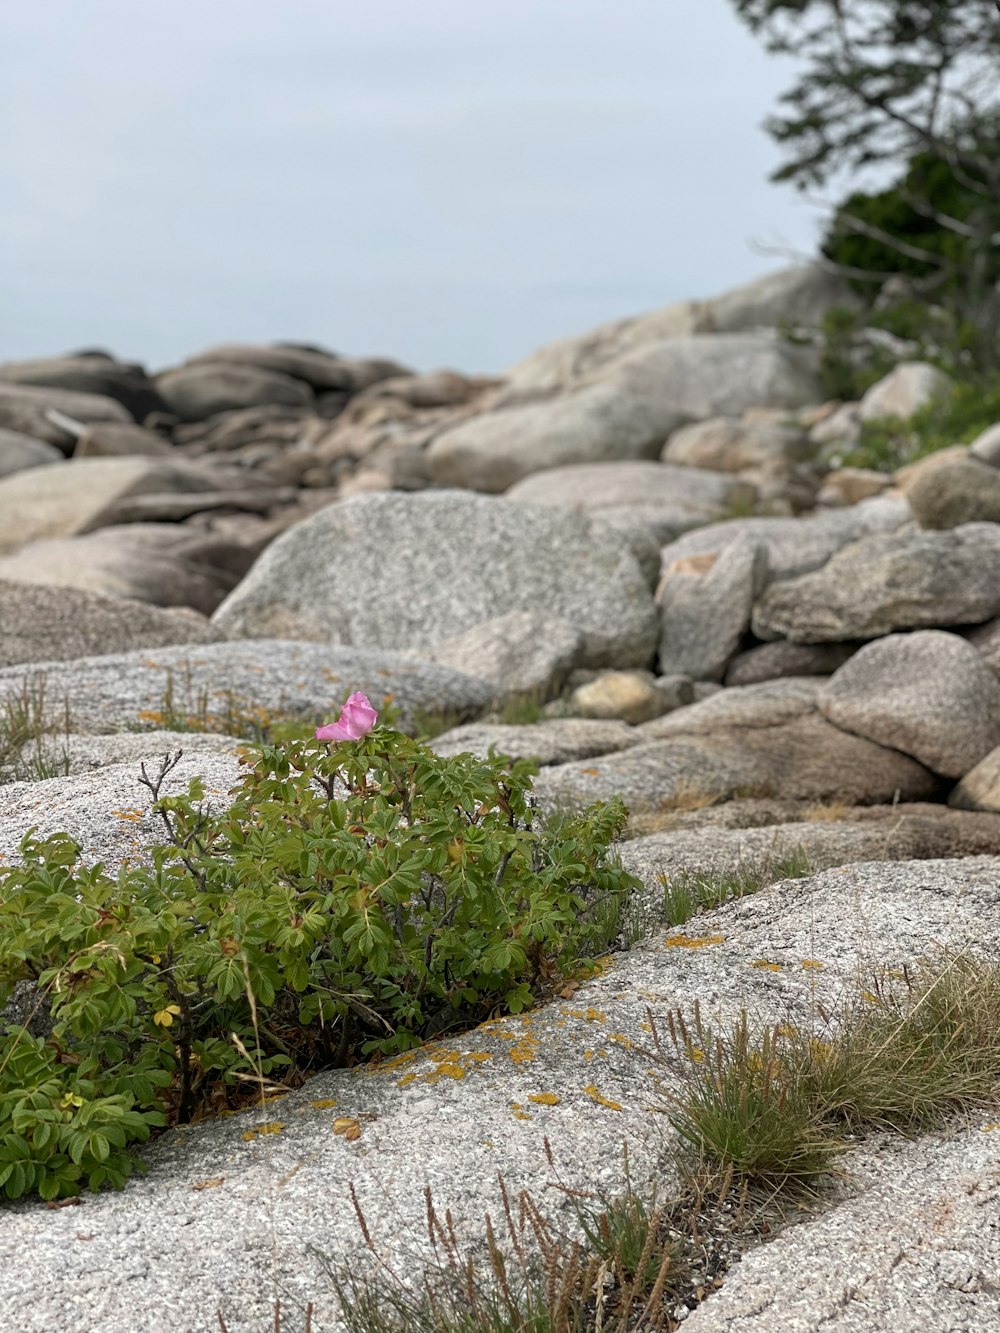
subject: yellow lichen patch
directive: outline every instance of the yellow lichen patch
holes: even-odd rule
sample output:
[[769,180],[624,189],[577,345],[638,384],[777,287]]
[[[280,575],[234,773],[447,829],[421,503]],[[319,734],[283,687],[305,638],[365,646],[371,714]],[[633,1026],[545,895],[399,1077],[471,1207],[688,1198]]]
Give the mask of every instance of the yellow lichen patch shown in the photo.
[[595,1051],[592,1049],[585,1049],[583,1052],[583,1058],[588,1061],[593,1059],[595,1055]]
[[334,1108],[337,1104],[336,1100],[331,1098],[311,1100],[310,1105],[317,1110],[324,1110]]
[[127,808],[125,809],[112,811],[112,814],[123,821],[136,822],[140,821],[143,817],[144,811],[140,808]]
[[652,1024],[647,1021],[640,1024],[640,1030],[647,1032],[652,1033],[653,1029]]
[[532,1120],[531,1114],[519,1102],[511,1102],[512,1113],[515,1119],[524,1120]]
[[615,1111],[622,1111],[622,1106],[618,1103],[603,1096],[595,1085],[587,1085],[583,1090],[593,1101],[602,1106]]
[[702,1063],[705,1059],[705,1053],[703,1049],[692,1044],[688,1044],[686,1048],[686,1053],[691,1060],[696,1063]]
[[665,948],[698,948],[724,942],[726,936],[719,934],[700,937],[691,937],[684,934],[675,934],[665,939]]
[[751,967],[774,972],[780,972],[782,969],[782,965],[765,959],[755,959],[750,964]]
[[417,1053],[423,1055],[432,1062],[433,1067],[422,1071],[412,1070],[397,1080],[397,1086],[404,1087],[416,1081],[427,1084],[435,1084],[445,1077],[457,1081],[463,1080],[468,1072],[493,1057],[491,1052],[461,1052],[456,1049],[436,1050],[426,1049]]
[[411,1062],[424,1052],[414,1050],[410,1050],[382,1062],[370,1064],[366,1067],[367,1073],[377,1073],[381,1071],[391,1072]]
[[802,969],[822,969],[825,965],[822,961],[811,959],[804,959],[801,963]]
[[607,1021],[607,1015],[603,1012],[593,1007],[589,1007],[584,1010],[571,1008],[564,1006],[559,1011],[567,1017],[572,1017],[582,1019],[588,1022],[600,1022],[602,1023]]
[[560,1096],[554,1093],[538,1093],[536,1094],[529,1094],[528,1100],[542,1105],[551,1106],[558,1104],[561,1100]]
[[634,1044],[631,1038],[624,1034],[618,1033],[614,1033],[610,1035],[610,1040],[620,1045],[626,1049],[632,1049]]
[[251,1130],[245,1131],[240,1137],[245,1141],[252,1141],[261,1136],[277,1134],[283,1131],[286,1126],[283,1122],[266,1122]]
[[990,1122],[982,1126],[982,1132],[990,1132],[1000,1130],[1000,1121],[993,1121],[995,1122]]
[[518,1064],[532,1061],[536,1057],[540,1044],[538,1039],[529,1034],[524,1034],[515,1046],[510,1049],[509,1054],[513,1062]]

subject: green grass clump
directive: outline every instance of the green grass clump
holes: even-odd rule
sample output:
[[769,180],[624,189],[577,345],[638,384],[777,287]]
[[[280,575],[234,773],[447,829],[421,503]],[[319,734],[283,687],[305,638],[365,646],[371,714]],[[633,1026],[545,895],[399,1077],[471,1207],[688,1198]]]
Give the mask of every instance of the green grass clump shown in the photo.
[[673,1047],[683,1056],[688,1086],[673,1102],[670,1120],[683,1141],[716,1170],[732,1170],[738,1179],[779,1189],[812,1185],[831,1171],[850,1138],[888,1128],[911,1136],[942,1124],[952,1114],[995,1103],[1000,1091],[1000,964],[947,955],[874,981],[836,1021],[822,1012],[822,1036],[790,1024],[771,1025],[755,1036],[745,1013],[727,1032],[714,1033],[697,1012],[690,1028],[680,1015],[671,1015],[668,1024]]
[[47,679],[43,671],[25,675],[19,690],[5,697],[0,708],[0,775],[10,781],[35,781],[66,775],[69,770],[69,758],[64,744],[59,751],[59,736],[67,737],[72,730],[68,704],[65,700],[61,710],[53,710],[47,695]]
[[665,924],[672,926],[682,925],[697,914],[717,908],[727,902],[759,891],[768,885],[786,879],[802,878],[813,872],[809,859],[803,848],[796,848],[778,857],[740,863],[734,869],[710,873],[685,872],[672,879],[660,877],[664,887],[663,909]]

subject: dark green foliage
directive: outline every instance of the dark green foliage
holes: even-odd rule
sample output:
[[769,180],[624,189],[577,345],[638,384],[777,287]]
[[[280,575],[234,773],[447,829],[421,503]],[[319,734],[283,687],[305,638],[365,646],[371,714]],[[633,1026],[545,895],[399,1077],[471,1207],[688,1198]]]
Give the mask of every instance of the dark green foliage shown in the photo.
[[622,896],[638,883],[605,856],[627,815],[619,801],[547,825],[532,807],[530,765],[462,755],[446,760],[410,738],[380,727],[361,740],[332,746],[304,742],[254,751],[227,812],[207,812],[199,781],[185,795],[156,801],[169,840],[152,850],[153,867],[123,867],[116,876],[80,864],[78,847],[65,835],[22,841],[23,865],[0,870],[0,1004],[21,980],[35,981],[50,1035],[33,1038],[26,1027],[11,1027],[0,1047],[0,1185],[11,1198],[37,1189],[45,1198],[108,1182],[121,1185],[132,1165],[128,1147],[156,1126],[190,1119],[278,1083],[295,1087],[311,1071],[405,1050],[446,1030],[474,1025],[497,1010],[521,1011],[567,970],[604,950],[616,940]]

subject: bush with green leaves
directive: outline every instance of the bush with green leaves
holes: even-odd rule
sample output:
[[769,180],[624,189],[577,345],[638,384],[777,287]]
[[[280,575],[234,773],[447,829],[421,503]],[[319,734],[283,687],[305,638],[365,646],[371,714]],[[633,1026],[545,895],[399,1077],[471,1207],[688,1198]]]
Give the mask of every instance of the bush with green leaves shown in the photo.
[[23,839],[21,864],[0,870],[0,1006],[21,982],[33,983],[37,1010],[0,1034],[0,1188],[11,1198],[35,1191],[48,1199],[107,1183],[120,1186],[135,1164],[130,1146],[158,1127],[190,1120],[277,1086],[297,1086],[313,1071],[404,1051],[451,1029],[473,1026],[497,1011],[522,1011],[567,973],[615,944],[623,897],[639,885],[607,853],[627,816],[620,800],[550,822],[540,817],[531,793],[532,765],[464,755],[445,759],[411,738],[380,726],[359,740],[329,745],[306,741],[252,751],[226,811],[212,810],[197,779],[183,796],[160,796],[164,779],[179,756],[165,757],[159,774],[146,777],[167,836],[146,865],[123,865],[116,874],[81,862],[79,847],[66,835]]

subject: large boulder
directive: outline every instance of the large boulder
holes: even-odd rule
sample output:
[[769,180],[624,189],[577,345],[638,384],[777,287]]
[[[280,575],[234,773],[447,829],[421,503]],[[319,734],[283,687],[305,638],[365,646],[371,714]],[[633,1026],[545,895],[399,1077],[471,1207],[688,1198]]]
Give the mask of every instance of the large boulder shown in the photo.
[[739,333],[679,338],[641,347],[602,370],[600,377],[582,382],[571,391],[543,401],[514,405],[473,417],[438,435],[427,452],[434,480],[440,484],[465,486],[486,491],[501,491],[528,474],[564,464],[658,457],[666,437],[684,422],[720,415],[737,415],[748,407],[764,403],[780,407],[800,407],[818,396],[813,355],[768,333]]
[[255,368],[302,381],[318,392],[331,391],[345,391],[353,394],[387,379],[409,375],[408,370],[397,362],[381,358],[342,358],[315,348],[286,344],[260,345],[226,344],[213,347],[187,360],[184,367],[225,364]]
[[664,463],[723,472],[735,472],[780,460],[788,462],[802,461],[816,451],[804,428],[793,423],[751,420],[722,417],[689,424],[674,432],[663,447],[661,458]]
[[[87,423],[105,421],[132,422],[132,417],[120,403],[109,397],[73,391],[3,382],[0,386],[0,428],[11,430],[54,445],[67,454],[73,447],[78,433],[69,423]],[[58,424],[60,417],[69,420],[65,425]]]
[[508,373],[508,382],[515,392],[527,393],[560,391],[596,373],[628,353],[651,344],[702,333],[740,332],[765,327],[817,325],[832,304],[851,304],[854,300],[845,283],[815,266],[796,266],[777,271],[708,300],[678,302],[642,315],[605,324],[582,335],[545,345],[514,366]]
[[[842,731],[817,714],[811,712],[776,725],[761,727],[714,727],[698,733],[679,730],[668,739],[639,744],[619,753],[545,769],[536,782],[536,791],[553,806],[584,806],[619,795],[632,811],[662,811],[742,797],[836,801],[851,804],[878,804],[892,800],[928,800],[937,794],[938,783],[928,770],[906,755]],[[657,721],[681,720],[686,708]]]
[[1000,743],[1000,683],[974,647],[962,638],[939,630],[889,635],[866,644],[827,681],[819,695],[819,708],[830,721],[849,731],[911,755],[933,771],[950,778],[962,777]]
[[789,579],[824,565],[836,552],[865,535],[875,532],[893,532],[913,517],[905,501],[879,497],[844,509],[802,517],[756,517],[736,518],[689,531],[662,549],[662,563],[664,570],[680,560],[722,553],[729,545],[760,544],[766,549],[768,577],[771,581]]
[[665,567],[656,596],[661,612],[660,671],[688,675],[697,680],[722,680],[730,660],[734,657],[748,628],[754,602],[765,584],[767,569],[766,548],[752,543],[730,545],[720,553],[683,558]]
[[186,526],[164,523],[133,523],[105,528],[79,536],[33,541],[8,556],[0,556],[0,578],[36,585],[65,587],[165,606],[189,607],[209,616],[251,566],[255,553],[237,541]]
[[797,643],[873,639],[900,629],[980,623],[1000,614],[1000,583],[995,576],[1000,558],[1000,525],[977,522],[946,531],[907,530],[861,538],[832,557],[822,568],[802,576],[771,583],[754,609],[752,631],[761,639],[787,638]]
[[[419,713],[456,713],[476,717],[491,700],[489,684],[433,663],[418,661],[396,652],[293,641],[259,640],[168,646],[45,664],[46,695],[57,708],[68,707],[73,732],[114,732],[142,727],[172,727],[179,719],[198,730],[233,730],[236,735],[252,736],[255,724],[293,716],[320,725],[336,716],[347,694],[363,690],[379,710],[390,697],[406,725]],[[0,669],[0,704],[23,689],[24,669],[13,667]]]
[[1000,813],[1000,745],[986,755],[956,784],[949,797],[949,805],[960,810],[993,812]]
[[951,384],[951,377],[927,362],[901,362],[890,373],[867,390],[860,402],[859,415],[862,421],[884,418],[908,418]]
[[732,659],[726,671],[724,683],[727,687],[745,686],[788,677],[801,676],[829,676],[848,660],[855,650],[855,645],[839,643],[817,644],[793,644],[786,640],[778,640],[768,643],[755,645],[745,650]]
[[257,489],[261,484],[246,474],[230,471],[223,473],[199,464],[147,457],[134,456],[114,458],[87,458],[68,460],[55,467],[46,466],[29,469],[0,479],[0,552],[11,552],[31,541],[72,536],[138,516],[128,508],[131,502],[141,497],[191,494]]
[[513,759],[532,759],[543,767],[587,758],[625,749],[641,740],[642,736],[635,728],[620,720],[606,720],[573,717],[551,719],[528,725],[508,725],[485,722],[470,723],[454,728],[434,739],[430,747],[445,757],[468,752],[485,757],[491,750]]
[[211,642],[222,638],[221,632],[196,612],[185,609],[162,609],[119,598],[110,598],[79,589],[43,586],[0,580],[0,666],[53,661],[74,661],[78,658],[170,644]]
[[310,406],[314,400],[313,392],[307,384],[286,374],[255,365],[219,361],[193,363],[159,374],[156,379],[156,387],[170,411],[184,422],[197,422],[221,412],[264,405]]
[[582,514],[457,492],[373,493],[332,504],[287,531],[265,550],[248,576],[216,612],[215,622],[232,637],[290,637],[404,650],[430,649],[496,617],[512,611],[539,611],[565,621],[583,636],[580,664],[588,667],[649,665],[655,650],[659,621],[648,583],[634,554],[611,532]]
[[62,461],[64,454],[53,445],[21,433],[0,428],[0,478],[22,471]]
[[919,524],[926,529],[949,529],[973,522],[1000,522],[1000,468],[980,461],[970,455],[968,459],[953,461],[931,470],[922,471],[904,488],[904,494]]
[[423,658],[487,681],[493,686],[498,701],[507,697],[527,694],[546,701],[559,692],[569,674],[579,663],[585,646],[584,635],[569,622],[549,616],[540,610],[517,610],[486,620],[452,639],[446,640],[420,653]]
[[691,529],[722,519],[736,507],[753,505],[757,488],[742,480],[695,469],[642,460],[567,465],[536,472],[511,486],[506,493],[506,498],[536,504],[568,505],[614,521],[630,516],[654,530],[661,544]]
[[0,382],[58,389],[110,398],[120,403],[132,418],[140,422],[150,413],[163,410],[164,404],[141,365],[120,362],[103,354],[94,353],[0,364]]

